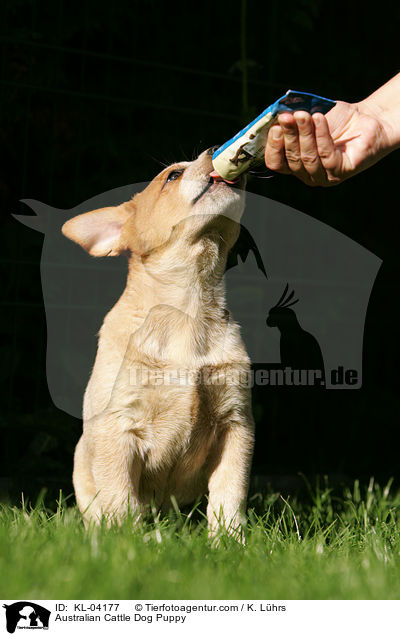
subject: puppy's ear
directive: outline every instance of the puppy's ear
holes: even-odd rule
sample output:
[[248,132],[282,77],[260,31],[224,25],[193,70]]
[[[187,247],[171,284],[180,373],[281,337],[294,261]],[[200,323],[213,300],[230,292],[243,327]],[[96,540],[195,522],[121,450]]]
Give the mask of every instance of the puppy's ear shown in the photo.
[[93,256],[114,256],[119,254],[128,247],[121,240],[121,235],[122,229],[126,221],[131,218],[134,213],[134,206],[132,202],[128,202],[116,207],[109,207],[82,214],[71,219],[62,226],[62,233],[68,238],[80,245]]

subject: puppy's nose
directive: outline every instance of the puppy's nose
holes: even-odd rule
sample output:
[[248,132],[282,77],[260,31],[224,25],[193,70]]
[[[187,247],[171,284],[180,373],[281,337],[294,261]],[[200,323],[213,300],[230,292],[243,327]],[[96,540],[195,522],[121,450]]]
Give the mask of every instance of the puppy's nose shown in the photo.
[[219,145],[214,145],[216,146],[210,147],[207,151],[207,155],[212,156],[214,153],[219,147]]

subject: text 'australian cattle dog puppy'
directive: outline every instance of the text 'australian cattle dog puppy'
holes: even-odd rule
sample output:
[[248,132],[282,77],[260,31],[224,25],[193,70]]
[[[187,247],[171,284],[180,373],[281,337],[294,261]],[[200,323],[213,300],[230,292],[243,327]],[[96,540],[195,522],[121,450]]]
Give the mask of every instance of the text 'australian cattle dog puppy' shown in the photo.
[[207,516],[210,536],[214,537],[220,524],[241,538],[254,438],[250,391],[243,379],[249,372],[249,359],[236,324],[227,310],[223,277],[228,253],[238,238],[245,197],[245,177],[232,184],[213,173],[210,151],[205,151],[194,161],[175,164],[164,170],[140,193],[127,203],[79,215],[63,225],[63,233],[94,256],[111,256],[126,252],[130,261],[126,289],[106,317],[100,331],[96,360],[85,394],[83,412],[83,434],[76,448],[73,479],[78,505],[86,520],[98,520],[103,516],[119,521],[128,513],[140,513],[152,502],[163,510],[169,509],[172,495],[179,505],[189,504],[208,492]]

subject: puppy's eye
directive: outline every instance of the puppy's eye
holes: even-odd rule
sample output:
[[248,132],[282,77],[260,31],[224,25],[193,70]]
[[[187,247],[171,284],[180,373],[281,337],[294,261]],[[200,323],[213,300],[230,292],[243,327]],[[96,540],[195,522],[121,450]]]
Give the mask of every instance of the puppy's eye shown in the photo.
[[178,179],[182,174],[184,171],[183,169],[179,169],[177,170],[171,171],[168,176],[165,183]]

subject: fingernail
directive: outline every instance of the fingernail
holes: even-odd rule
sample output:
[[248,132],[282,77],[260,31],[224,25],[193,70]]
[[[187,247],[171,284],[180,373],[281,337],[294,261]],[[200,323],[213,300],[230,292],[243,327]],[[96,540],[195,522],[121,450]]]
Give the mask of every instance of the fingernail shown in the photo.
[[296,119],[298,124],[302,125],[305,124],[306,121],[304,116],[298,116]]
[[279,126],[275,126],[271,129],[273,139],[278,140],[282,135],[282,131],[280,127]]

